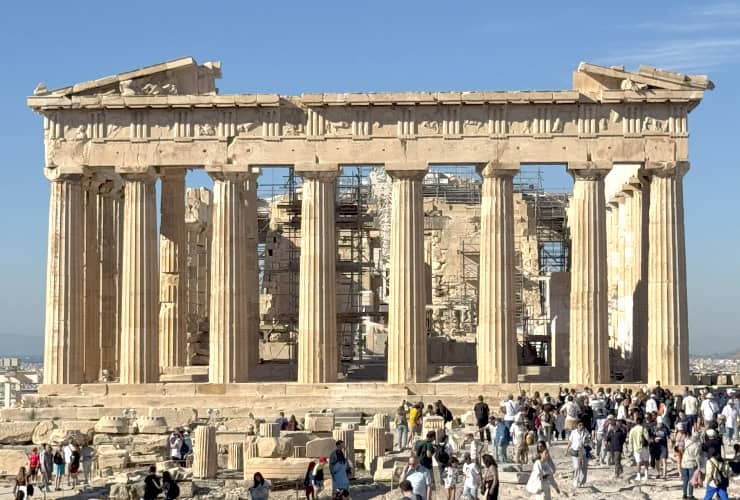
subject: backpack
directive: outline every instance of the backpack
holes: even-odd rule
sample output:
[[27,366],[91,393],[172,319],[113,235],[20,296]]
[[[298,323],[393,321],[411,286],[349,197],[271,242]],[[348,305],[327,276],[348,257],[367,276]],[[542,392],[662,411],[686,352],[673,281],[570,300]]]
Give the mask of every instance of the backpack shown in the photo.
[[449,464],[450,457],[446,450],[444,446],[438,446],[435,453],[435,458],[439,464],[446,466]]
[[712,479],[718,487],[722,488],[726,488],[729,482],[729,478],[731,474],[730,468],[727,462],[725,461],[720,462],[713,458],[714,462],[714,475]]
[[184,456],[191,451],[190,450],[190,449],[186,442],[183,440],[180,450],[181,455]]

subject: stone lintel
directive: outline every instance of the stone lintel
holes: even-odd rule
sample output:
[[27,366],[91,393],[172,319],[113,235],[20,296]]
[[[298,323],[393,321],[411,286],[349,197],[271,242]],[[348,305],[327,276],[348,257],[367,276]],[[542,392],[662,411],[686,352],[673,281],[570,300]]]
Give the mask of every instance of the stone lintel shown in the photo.
[[306,173],[315,172],[339,172],[340,167],[338,163],[318,162],[296,162],[294,165],[294,170],[297,175],[302,175]]
[[407,161],[395,161],[385,162],[385,170],[391,175],[393,175],[393,172],[414,171],[425,172],[428,170],[429,162],[426,161],[411,160]]
[[502,162],[495,159],[484,164],[477,165],[476,169],[481,177],[486,177],[506,175],[516,175],[520,169],[521,164],[518,162]]
[[253,174],[258,175],[261,170],[257,167],[251,166],[245,163],[210,163],[205,165],[205,171],[210,174],[243,174],[248,175]]
[[594,175],[607,175],[612,168],[612,162],[580,161],[571,161],[567,163],[567,170],[575,175],[584,176],[588,176],[590,171]]

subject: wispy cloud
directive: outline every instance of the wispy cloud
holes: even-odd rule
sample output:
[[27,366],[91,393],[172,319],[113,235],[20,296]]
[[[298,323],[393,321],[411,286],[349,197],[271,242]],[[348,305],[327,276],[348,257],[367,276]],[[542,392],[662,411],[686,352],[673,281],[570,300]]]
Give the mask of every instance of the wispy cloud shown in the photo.
[[601,58],[604,63],[631,66],[647,64],[670,70],[692,73],[706,72],[721,65],[740,63],[740,4],[723,2],[719,3],[710,3],[706,2],[685,10],[677,10],[672,15],[659,19],[651,19],[625,28],[644,31],[643,42],[636,46],[626,47],[618,47]]

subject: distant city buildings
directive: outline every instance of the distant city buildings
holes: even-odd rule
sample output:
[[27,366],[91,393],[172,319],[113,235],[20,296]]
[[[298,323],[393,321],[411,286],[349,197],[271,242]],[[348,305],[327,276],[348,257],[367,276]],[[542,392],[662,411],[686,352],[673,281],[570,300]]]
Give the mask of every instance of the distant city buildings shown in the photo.
[[22,363],[21,358],[13,357],[0,358],[0,407],[5,408],[11,408],[20,406],[24,394],[36,394],[41,378],[41,365],[37,363]]

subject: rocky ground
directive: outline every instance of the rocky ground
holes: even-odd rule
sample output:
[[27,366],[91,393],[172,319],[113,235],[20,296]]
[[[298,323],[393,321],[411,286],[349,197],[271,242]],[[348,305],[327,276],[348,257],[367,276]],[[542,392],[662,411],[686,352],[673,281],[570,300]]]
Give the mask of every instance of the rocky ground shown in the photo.
[[[671,464],[668,480],[658,479],[652,470],[651,477],[646,483],[636,483],[628,478],[634,477],[634,468],[627,464],[623,480],[614,480],[612,468],[592,462],[589,468],[587,486],[577,489],[572,486],[572,476],[569,457],[565,457],[565,443],[555,443],[552,448],[552,455],[558,468],[556,475],[562,494],[553,496],[577,499],[596,499],[623,500],[660,498],[667,499],[682,498],[681,484],[675,464]],[[124,499],[139,498],[132,492],[145,476],[143,471],[117,475],[112,478],[93,480],[92,484],[75,489],[65,488],[61,491],[47,492],[45,499]],[[186,480],[181,483],[182,499],[213,499],[236,500],[249,499],[247,488],[248,484],[238,478],[238,473],[221,474],[217,480]],[[373,482],[360,471],[358,481],[351,489],[351,498],[361,500],[397,500],[400,494],[396,488],[391,489],[389,484]],[[290,484],[278,482],[270,498],[280,500],[299,499],[304,498],[303,493]],[[523,485],[515,484],[502,484],[500,499],[530,498]],[[740,477],[731,482],[730,498],[740,498]],[[10,498],[12,480],[8,478],[6,486],[0,487],[0,498]],[[436,490],[435,500],[446,500],[446,492]],[[697,498],[703,498],[705,489],[697,489],[693,495]],[[36,498],[44,498],[43,492],[37,490]]]

